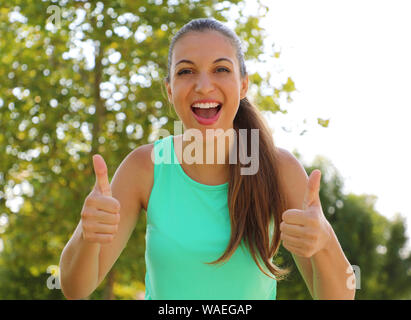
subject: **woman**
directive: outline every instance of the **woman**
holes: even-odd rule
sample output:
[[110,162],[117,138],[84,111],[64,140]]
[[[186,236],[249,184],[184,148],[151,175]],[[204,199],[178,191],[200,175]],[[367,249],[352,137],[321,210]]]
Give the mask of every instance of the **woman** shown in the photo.
[[[318,299],[354,299],[355,289],[346,284],[352,270],[330,225],[323,215],[319,197],[320,171],[315,169],[309,178],[301,165],[292,154],[285,150],[274,146],[271,134],[259,112],[247,99],[248,79],[239,39],[232,31],[214,19],[197,19],[187,23],[174,37],[169,48],[168,75],[165,80],[167,94],[187,132],[199,132],[204,139],[195,139],[194,145],[202,160],[206,159],[214,151],[223,152],[224,162],[216,162],[215,154],[208,158],[213,161],[188,161],[193,146],[186,133],[157,140],[154,144],[144,145],[131,152],[119,166],[110,185],[104,160],[98,155],[93,156],[96,184],[84,203],[79,224],[63,251],[60,262],[62,291],[68,299],[76,299],[88,296],[99,286],[123,250],[135,226],[141,207],[147,211],[145,299],[276,299],[276,281],[283,279],[288,272],[271,263],[282,240],[283,246],[291,252],[313,298]],[[239,153],[254,148],[256,143],[259,156],[251,158],[258,161],[258,171],[243,175]],[[231,142],[219,148],[209,142],[229,138]],[[228,159],[239,149],[234,163]],[[246,131],[246,139],[241,139],[240,130]],[[213,130],[214,136],[207,136],[207,130]],[[254,141],[256,129],[259,138]],[[173,162],[159,161],[168,158]]]

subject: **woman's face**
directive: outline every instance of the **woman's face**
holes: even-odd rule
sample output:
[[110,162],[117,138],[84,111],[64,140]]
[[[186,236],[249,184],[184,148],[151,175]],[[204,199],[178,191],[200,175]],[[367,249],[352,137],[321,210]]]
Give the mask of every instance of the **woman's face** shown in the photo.
[[248,87],[248,75],[241,79],[239,63],[237,59],[235,50],[231,43],[220,33],[213,31],[205,32],[189,32],[176,42],[172,55],[170,75],[170,83],[165,83],[169,100],[174,106],[177,114],[184,125],[185,129],[198,128],[205,138],[206,129],[214,129],[221,128],[225,131],[233,127],[233,122],[239,106],[240,99],[245,98]]

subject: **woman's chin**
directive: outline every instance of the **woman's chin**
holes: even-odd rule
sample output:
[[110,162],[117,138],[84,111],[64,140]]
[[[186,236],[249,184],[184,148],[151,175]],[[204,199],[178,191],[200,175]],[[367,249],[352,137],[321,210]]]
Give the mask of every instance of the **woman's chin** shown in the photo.
[[191,139],[187,137],[196,137],[200,135],[203,141],[207,141],[216,140],[219,138],[231,136],[235,135],[235,131],[232,124],[223,127],[217,123],[213,125],[205,127],[206,126],[193,126],[189,128],[187,126],[184,131],[185,139]]

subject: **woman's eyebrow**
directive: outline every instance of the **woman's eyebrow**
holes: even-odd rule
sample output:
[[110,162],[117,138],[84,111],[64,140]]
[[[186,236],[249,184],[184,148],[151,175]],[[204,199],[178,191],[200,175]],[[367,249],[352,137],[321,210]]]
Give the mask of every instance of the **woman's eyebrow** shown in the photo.
[[[222,57],[223,58],[219,58],[217,59],[212,63],[216,63],[222,61],[227,61],[231,63],[233,66],[233,61],[232,63],[231,59]],[[176,66],[181,63],[186,63],[195,65],[193,64],[195,63],[191,61],[186,59],[183,59],[181,60],[174,65]]]

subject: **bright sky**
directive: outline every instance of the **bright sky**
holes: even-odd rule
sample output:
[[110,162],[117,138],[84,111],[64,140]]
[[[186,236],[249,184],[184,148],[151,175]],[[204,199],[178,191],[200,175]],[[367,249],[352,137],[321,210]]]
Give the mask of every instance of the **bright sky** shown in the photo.
[[[411,209],[409,205],[411,173],[409,163],[411,158],[409,129],[411,102],[411,1],[388,0],[384,1],[368,0],[323,1],[265,0],[270,8],[268,16],[260,23],[281,50],[280,65],[280,77],[292,76],[298,91],[293,97],[294,101],[287,105],[288,115],[273,115],[271,124],[275,131],[274,136],[276,144],[291,151],[295,148],[302,154],[304,161],[310,163],[317,153],[323,155],[331,160],[344,178],[346,192],[374,194],[379,197],[375,208],[383,215],[391,219],[396,211],[407,217],[408,236],[411,237]],[[323,128],[316,124],[316,117],[330,120],[329,128]],[[292,129],[295,133],[286,133],[281,127]],[[304,136],[297,135],[304,129],[309,129]],[[307,118],[307,125],[302,123]]]

